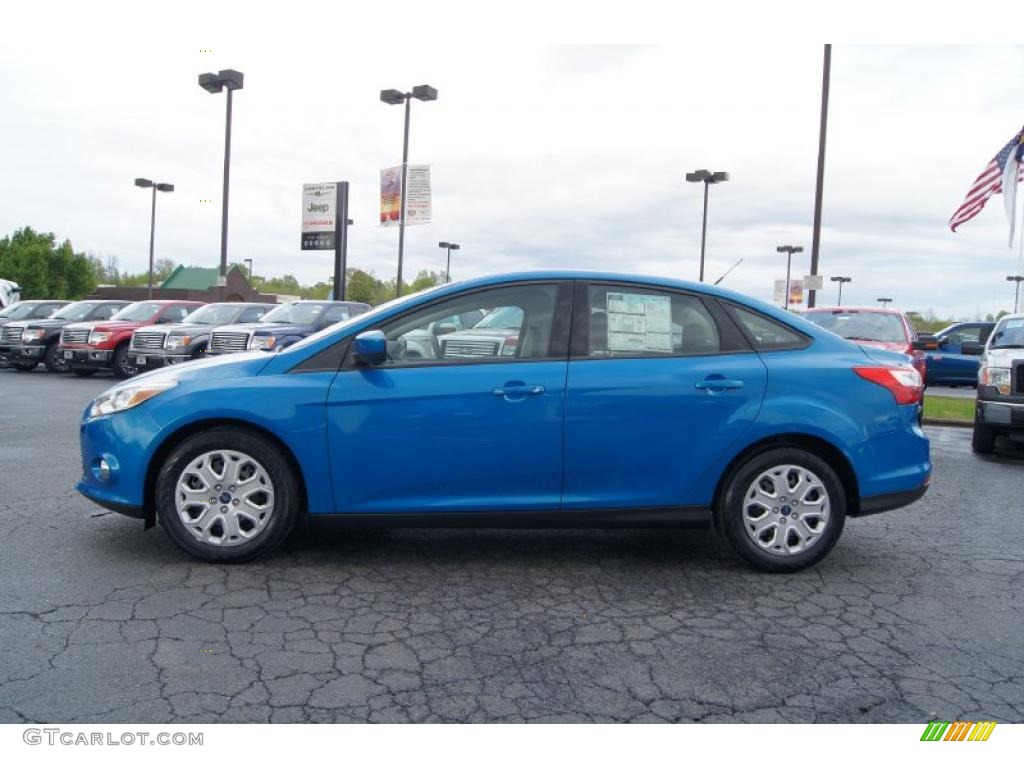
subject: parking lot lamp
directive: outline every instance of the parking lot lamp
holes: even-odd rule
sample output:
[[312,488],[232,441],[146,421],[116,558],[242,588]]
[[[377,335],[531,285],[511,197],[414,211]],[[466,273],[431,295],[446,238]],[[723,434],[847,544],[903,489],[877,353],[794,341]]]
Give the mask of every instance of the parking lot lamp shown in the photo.
[[460,250],[460,245],[456,243],[443,241],[438,243],[438,247],[447,249],[447,263],[445,275],[445,281],[446,283],[451,281],[450,276],[450,268],[451,250]]
[[879,297],[875,300],[881,304],[884,309],[894,300],[889,297]]
[[842,306],[842,296],[843,284],[846,283],[852,282],[852,278],[847,276],[834,276],[829,279],[833,282],[838,283],[839,293],[837,306]]
[[707,223],[708,193],[709,185],[729,181],[729,173],[724,171],[712,172],[705,169],[700,169],[693,172],[686,173],[685,178],[687,182],[704,184],[702,233],[699,272],[699,282],[704,282],[705,250]]
[[404,104],[405,108],[400,206],[399,239],[398,260],[396,290],[396,297],[401,297],[404,244],[404,234],[406,223],[406,209],[408,154],[410,119],[410,105],[413,98],[423,101],[432,101],[437,99],[438,90],[428,85],[415,86],[410,92],[404,92],[394,89],[380,90],[380,100],[386,104],[395,105]]
[[248,258],[243,260],[247,266],[247,270],[248,280],[251,286],[252,280],[253,258]]
[[786,245],[781,245],[776,248],[777,252],[787,254],[787,266],[785,292],[784,305],[784,309],[788,309],[790,294],[791,260],[793,254],[803,252],[803,248],[798,246]]
[[1014,313],[1020,312],[1019,298],[1020,294],[1020,284],[1024,279],[1024,275],[1011,275],[1006,277],[1006,280],[1015,283]]
[[228,69],[213,73],[204,73],[199,75],[197,83],[209,93],[217,93],[227,89],[225,141],[222,200],[221,247],[218,284],[221,288],[220,298],[223,302],[225,292],[227,268],[227,239],[230,159],[232,119],[232,92],[243,88],[244,73]]
[[174,185],[167,183],[156,183],[151,180],[143,178],[136,178],[134,181],[135,186],[142,188],[152,188],[151,225],[149,252],[148,291],[147,298],[152,299],[153,283],[154,255],[155,218],[156,192],[174,192]]

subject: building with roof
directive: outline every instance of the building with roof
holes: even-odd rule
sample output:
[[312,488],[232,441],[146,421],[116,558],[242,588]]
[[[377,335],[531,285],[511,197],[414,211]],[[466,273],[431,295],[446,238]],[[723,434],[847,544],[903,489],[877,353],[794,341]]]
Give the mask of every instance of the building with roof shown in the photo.
[[[226,285],[223,289],[217,285],[219,274],[218,268],[188,267],[178,265],[159,287],[154,286],[152,298],[163,300],[188,300],[210,302],[224,301],[277,303],[277,295],[259,293],[251,287],[243,270],[236,266],[231,267],[226,276]],[[149,298],[148,286],[98,286],[88,298],[139,301]]]

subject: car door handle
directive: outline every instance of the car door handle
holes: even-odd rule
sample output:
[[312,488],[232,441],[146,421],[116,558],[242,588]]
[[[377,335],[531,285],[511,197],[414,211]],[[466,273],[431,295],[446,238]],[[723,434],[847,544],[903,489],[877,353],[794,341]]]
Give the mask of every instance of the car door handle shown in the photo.
[[732,389],[740,389],[744,387],[744,382],[741,380],[717,379],[710,378],[695,383],[695,388],[702,390],[713,391]]
[[532,396],[544,394],[545,390],[544,386],[538,385],[507,385],[503,387],[498,387],[493,390],[493,395],[501,397],[520,397],[530,395]]

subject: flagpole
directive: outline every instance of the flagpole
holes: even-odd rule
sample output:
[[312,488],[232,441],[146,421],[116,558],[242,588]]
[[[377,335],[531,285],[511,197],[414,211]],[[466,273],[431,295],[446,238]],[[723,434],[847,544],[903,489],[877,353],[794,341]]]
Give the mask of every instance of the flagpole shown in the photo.
[[[1020,252],[1018,269],[1015,275],[1024,275],[1024,200],[1022,200],[1021,211],[1021,229],[1018,236],[1020,243]],[[1019,289],[1015,292],[1015,298],[1014,313],[1020,313],[1019,300]],[[1019,288],[1019,282],[1016,286]]]

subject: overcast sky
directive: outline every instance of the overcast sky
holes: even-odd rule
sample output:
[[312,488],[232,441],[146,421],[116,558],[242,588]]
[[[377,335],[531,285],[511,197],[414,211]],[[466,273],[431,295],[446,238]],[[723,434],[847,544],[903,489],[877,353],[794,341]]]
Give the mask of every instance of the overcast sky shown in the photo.
[[[67,7],[53,25],[38,15],[8,25],[0,51],[0,234],[28,225],[71,239],[75,249],[118,257],[122,268],[140,272],[147,265],[149,193],[131,185],[136,175],[174,183],[177,191],[158,200],[156,254],[186,264],[216,266],[219,251],[224,95],[210,96],[195,83],[200,72],[231,67],[245,72],[245,87],[234,100],[229,259],[253,258],[258,275],[293,274],[304,282],[327,279],[333,254],[299,250],[301,184],[348,179],[352,190],[349,264],[386,278],[394,275],[398,232],[377,226],[378,170],[401,160],[402,109],[379,103],[378,90],[427,83],[439,89],[439,101],[413,104],[410,162],[432,165],[434,221],[406,230],[406,275],[445,268],[439,239],[462,243],[452,265],[453,278],[534,267],[608,269],[697,279],[702,191],[682,178],[696,167],[729,171],[732,180],[711,189],[706,275],[712,281],[742,257],[724,285],[770,301],[773,280],[785,277],[785,260],[774,248],[785,242],[806,248],[794,261],[794,277],[807,272],[811,240],[822,56],[818,39],[786,43],[730,42],[729,36],[654,45],[543,45],[492,27],[488,35],[444,34],[437,25],[423,37],[388,35],[383,4],[363,11],[353,28],[342,9],[299,2],[287,18],[217,15],[176,3],[164,16],[143,15],[145,4],[123,5],[115,17],[93,3]],[[1001,197],[954,235],[945,224],[979,171],[1024,122],[1024,46],[852,46],[834,45],[821,256],[822,274],[853,276],[843,298],[861,304],[892,295],[903,308],[969,317],[1009,307],[1020,248],[1009,250]],[[835,302],[829,283],[823,299]]]

